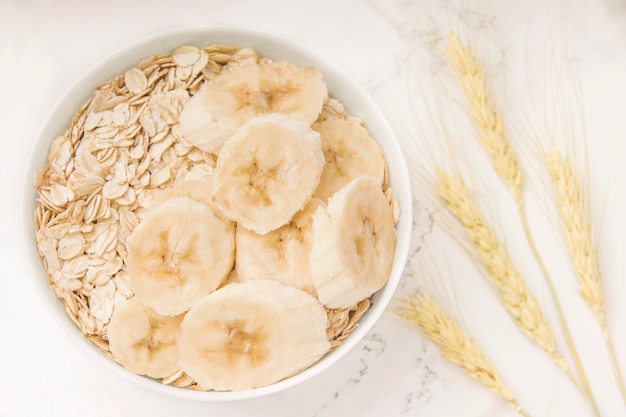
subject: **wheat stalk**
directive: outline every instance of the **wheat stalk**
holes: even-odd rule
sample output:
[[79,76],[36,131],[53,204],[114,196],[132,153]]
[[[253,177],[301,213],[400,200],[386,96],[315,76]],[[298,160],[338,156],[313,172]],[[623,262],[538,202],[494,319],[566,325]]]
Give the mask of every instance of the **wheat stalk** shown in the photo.
[[578,175],[570,158],[563,158],[556,148],[553,148],[545,154],[545,160],[563,230],[571,264],[579,285],[579,294],[591,310],[599,323],[608,351],[614,375],[624,401],[626,402],[626,391],[618,369],[612,345],[605,318],[605,304],[602,289],[602,275],[599,265],[596,248],[593,243],[593,230],[583,198]]
[[407,295],[399,302],[398,314],[413,324],[430,340],[439,347],[443,358],[457,365],[471,378],[480,383],[502,398],[514,409],[523,416],[528,417],[528,413],[520,406],[510,391],[503,383],[497,370],[473,339],[466,335],[457,322],[447,317],[434,298],[430,297],[420,290],[415,293]]
[[445,204],[447,208],[459,221],[473,244],[475,249],[495,287],[505,308],[525,335],[537,344],[549,355],[551,360],[562,370],[567,370],[567,364],[561,355],[557,353],[554,336],[544,317],[536,298],[530,294],[503,245],[499,243],[494,234],[484,221],[480,212],[470,196],[469,190],[462,180],[456,179],[442,171],[438,169],[436,191]]
[[587,215],[583,202],[582,192],[579,186],[578,177],[572,168],[572,161],[561,157],[559,152],[554,148],[545,155],[547,168],[551,181],[559,215],[561,219],[565,234],[565,239],[574,271],[580,286],[580,294],[594,314],[600,324],[604,327],[605,323],[604,313],[605,305],[601,287],[602,277],[595,248],[592,241],[592,227]]
[[519,215],[526,239],[541,271],[557,314],[561,328],[581,382],[580,387],[569,371],[565,371],[585,397],[589,400],[595,415],[599,417],[599,412],[572,338],[551,278],[531,234],[525,209],[522,199],[522,177],[519,164],[512,151],[507,137],[503,127],[503,121],[491,102],[486,83],[484,72],[471,48],[465,46],[454,33],[449,33],[448,38],[447,58],[458,74],[460,84],[469,104],[471,117],[481,132],[479,141],[491,157],[494,168],[506,185],[517,204]]
[[471,49],[463,45],[457,36],[453,33],[448,33],[448,40],[447,55],[450,62],[458,74],[461,87],[470,105],[472,119],[480,130],[479,141],[491,158],[494,167],[496,171],[506,184],[509,191],[515,199],[519,206],[522,200],[521,192],[523,181],[519,164],[514,155],[503,127],[502,119],[492,104],[486,85],[484,72]]

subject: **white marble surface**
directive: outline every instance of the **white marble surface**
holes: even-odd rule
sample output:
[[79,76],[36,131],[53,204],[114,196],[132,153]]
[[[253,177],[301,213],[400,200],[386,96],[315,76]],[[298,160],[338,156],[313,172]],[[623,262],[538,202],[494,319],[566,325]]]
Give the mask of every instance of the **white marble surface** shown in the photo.
[[[0,5],[0,120],[2,209],[0,243],[0,416],[187,416],[216,415],[233,417],[256,416],[463,416],[472,417],[517,415],[509,406],[440,358],[438,349],[388,312],[365,339],[334,367],[288,391],[255,400],[223,404],[192,402],[165,397],[135,386],[95,364],[63,332],[44,307],[35,288],[23,251],[19,215],[19,202],[26,161],[40,125],[57,100],[75,79],[105,56],[132,41],[160,31],[191,25],[226,24],[259,29],[287,37],[330,59],[356,79],[376,98],[404,141],[403,125],[416,130],[406,93],[407,75],[411,81],[412,95],[431,84],[418,62],[423,44],[452,29],[462,29],[469,22],[479,22],[475,33],[480,40],[482,28],[490,29],[495,76],[505,73],[511,86],[525,90],[518,71],[525,53],[538,72],[551,22],[569,22],[562,34],[576,50],[590,148],[594,221],[600,232],[600,258],[604,270],[607,316],[622,372],[626,376],[626,266],[622,263],[626,242],[625,198],[622,189],[626,176],[625,156],[626,120],[623,99],[626,94],[626,3],[622,0],[577,0],[557,2],[398,0],[355,1],[153,0],[80,1],[76,0],[1,0]],[[397,295],[413,289],[415,280],[438,286],[420,275],[419,266],[426,253],[450,266],[453,310],[499,368],[506,383],[532,416],[581,417],[592,415],[568,380],[514,329],[491,292],[454,244],[432,225],[428,216],[416,208],[413,253]],[[626,417],[626,411],[611,376],[600,333],[578,295],[560,248],[550,246],[551,228],[535,229],[550,260],[549,264],[572,325],[572,332],[603,417]],[[549,297],[539,278],[532,278],[531,285],[544,305],[549,306]],[[538,273],[525,263],[521,269],[533,277]],[[547,307],[549,320],[557,326],[552,310]],[[420,188],[415,184],[416,200],[420,199]],[[417,134],[411,139],[429,141]],[[521,248],[518,257],[529,256]]]

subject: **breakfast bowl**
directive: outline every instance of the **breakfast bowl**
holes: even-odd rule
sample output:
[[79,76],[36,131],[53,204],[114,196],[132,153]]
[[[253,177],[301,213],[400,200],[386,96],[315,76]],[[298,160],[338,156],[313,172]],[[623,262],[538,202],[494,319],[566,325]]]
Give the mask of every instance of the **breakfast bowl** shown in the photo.
[[[57,103],[39,131],[27,165],[22,204],[24,240],[34,280],[45,305],[68,335],[102,366],[142,386],[174,397],[215,402],[249,399],[282,391],[329,369],[363,339],[384,312],[398,286],[408,254],[412,225],[412,194],[406,162],[393,131],[373,99],[356,82],[324,58],[277,36],[241,28],[212,26],[184,28],[157,34],[132,44],[107,57],[78,79]],[[286,354],[264,366],[272,377],[248,378],[249,362],[234,370],[232,380],[215,382],[206,372],[232,362],[231,355],[213,356],[209,367],[197,353],[211,348],[197,345],[199,339],[216,339],[229,335],[229,346],[246,354],[264,343],[276,345],[295,343]],[[287,260],[273,261],[274,248],[242,258],[256,238],[284,240],[276,233],[295,222],[299,212],[304,220],[297,230],[308,230],[304,268],[293,267],[286,276],[312,276],[306,283],[278,282],[261,270],[302,256],[299,248],[280,253]],[[269,159],[280,153],[279,164],[292,157],[285,180],[284,198],[262,196],[248,204],[234,179],[239,161],[258,171],[264,160],[249,162],[255,151]],[[364,157],[363,170],[339,184],[324,172],[330,158],[324,137],[342,137],[355,130],[369,142],[356,150]],[[142,357],[125,358],[129,338],[157,327],[171,330],[172,340],[160,339],[158,352],[167,351],[158,366]],[[246,304],[252,312],[246,320],[233,318],[236,327],[223,328],[205,318],[217,309]],[[337,270],[345,250],[360,254],[368,274],[350,274]],[[193,280],[202,282],[183,289],[164,286],[154,272],[154,253],[161,269],[172,252],[177,255],[158,273],[185,286]],[[235,101],[243,84],[246,99],[258,109],[243,117]],[[384,223],[377,223],[376,216],[354,219],[382,201]],[[294,351],[307,350],[313,359],[283,366]],[[279,86],[277,95],[257,91],[262,77]],[[295,140],[282,141],[284,131],[289,138],[297,136],[308,154],[289,154]],[[383,237],[394,241],[371,247],[363,254],[362,241]],[[254,317],[268,317],[256,334],[246,327]],[[259,200],[273,206],[271,220],[265,219]],[[254,357],[262,362],[279,354],[269,349]],[[283,81],[290,76],[307,78],[295,87]],[[311,335],[315,320],[320,322],[320,342]],[[292,104],[296,94],[305,107],[317,106],[312,112]],[[237,118],[223,116],[229,105],[237,110]],[[266,322],[278,322],[282,327],[274,333]],[[167,236],[178,233],[172,251]],[[254,185],[248,172],[243,187]],[[258,310],[266,297],[268,312]],[[271,111],[257,111],[260,106],[271,106]],[[182,242],[191,246],[183,255]],[[270,140],[258,142],[269,131]],[[372,198],[357,194],[370,191]],[[255,196],[262,194],[254,183]],[[265,297],[274,290],[282,294]]]

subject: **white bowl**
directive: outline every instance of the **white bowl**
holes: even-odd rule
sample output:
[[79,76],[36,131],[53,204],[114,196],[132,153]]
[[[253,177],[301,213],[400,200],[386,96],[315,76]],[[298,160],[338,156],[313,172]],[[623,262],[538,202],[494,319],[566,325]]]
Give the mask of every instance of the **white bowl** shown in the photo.
[[[302,382],[330,367],[359,343],[380,317],[389,303],[400,280],[408,254],[412,225],[412,199],[410,181],[405,159],[392,129],[370,96],[354,81],[323,58],[285,40],[268,34],[241,28],[212,26],[184,28],[154,35],[129,45],[101,61],[74,83],[55,106],[41,128],[31,153],[23,186],[22,219],[26,247],[34,279],[44,302],[65,332],[103,366],[140,385],[171,396],[202,401],[229,401],[253,398],[278,392]],[[33,220],[36,201],[36,194],[33,187],[34,173],[45,165],[50,144],[54,138],[64,133],[76,111],[86,102],[100,83],[136,65],[142,58],[161,53],[168,53],[182,44],[208,45],[213,43],[220,43],[253,48],[262,56],[278,60],[285,60],[301,66],[310,65],[321,71],[331,94],[343,103],[349,113],[363,120],[372,135],[380,145],[388,163],[389,181],[400,209],[400,219],[397,225],[398,241],[391,275],[386,285],[373,296],[371,308],[361,317],[358,327],[334,350],[310,367],[295,375],[265,387],[235,392],[202,392],[165,385],[158,381],[131,373],[107,357],[77,329],[48,284],[37,249]]]

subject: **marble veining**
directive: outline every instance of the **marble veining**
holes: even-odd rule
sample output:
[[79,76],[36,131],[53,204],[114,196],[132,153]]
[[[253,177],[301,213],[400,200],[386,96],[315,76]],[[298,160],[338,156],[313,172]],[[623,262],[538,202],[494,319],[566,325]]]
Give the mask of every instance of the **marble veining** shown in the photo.
[[406,415],[412,412],[419,411],[427,405],[432,396],[432,389],[431,385],[438,379],[435,370],[431,368],[427,360],[428,356],[428,346],[425,342],[414,358],[414,367],[419,371],[419,383],[415,385],[417,388],[409,392],[405,397],[404,407],[402,410],[401,415]]
[[385,350],[386,343],[379,333],[374,332],[367,335],[358,348],[359,366],[355,371],[345,382],[342,387],[333,393],[332,398],[321,407],[318,411],[313,414],[314,417],[317,417],[328,414],[323,414],[327,409],[332,408],[333,402],[342,401],[345,393],[349,392],[365,378],[368,376],[371,361],[375,361]]

